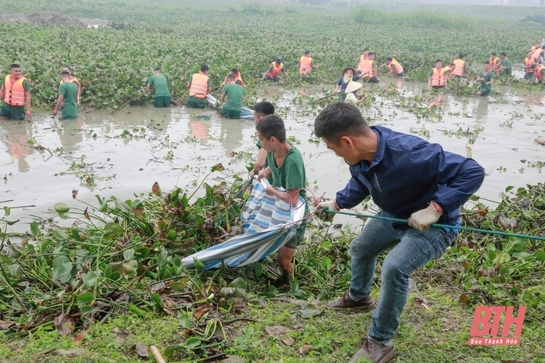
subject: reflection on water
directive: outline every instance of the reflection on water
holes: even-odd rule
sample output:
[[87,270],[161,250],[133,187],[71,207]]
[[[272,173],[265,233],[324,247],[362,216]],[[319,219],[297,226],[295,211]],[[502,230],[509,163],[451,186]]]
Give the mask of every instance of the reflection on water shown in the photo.
[[[78,198],[94,203],[94,195],[134,198],[134,194],[148,193],[154,182],[158,181],[163,191],[168,191],[177,186],[189,191],[207,174],[213,164],[222,163],[225,167],[224,173],[213,173],[206,182],[213,183],[231,179],[233,175],[247,176],[246,166],[256,156],[255,129],[252,120],[233,120],[220,118],[214,110],[201,110],[176,107],[161,110],[146,105],[114,113],[100,110],[81,110],[79,120],[57,120],[48,115],[36,114],[32,122],[0,122],[0,165],[6,178],[0,191],[0,200],[14,199],[13,205],[35,204],[37,208],[30,210],[18,209],[11,212],[27,223],[33,219],[29,214],[44,215],[48,207],[57,202],[78,205],[71,198],[72,189],[79,189]],[[461,97],[443,95],[440,106],[432,109],[428,108],[429,96],[421,89],[426,85],[385,78],[381,87],[387,87],[393,97],[378,96],[373,106],[361,111],[371,123],[385,126],[401,132],[412,133],[442,145],[447,150],[465,155],[470,141],[473,157],[485,167],[487,177],[478,195],[498,201],[498,195],[507,185],[521,186],[543,180],[539,162],[545,162],[544,148],[534,143],[535,138],[545,138],[545,128],[540,116],[545,114],[543,93],[528,95],[513,95],[506,93],[502,96],[508,103],[499,102],[492,98]],[[319,194],[334,197],[336,191],[344,187],[349,177],[347,165],[321,143],[314,142],[313,124],[319,108],[306,106],[306,94],[323,96],[329,85],[305,88],[305,95],[298,90],[286,91],[273,84],[268,90],[287,126],[287,134],[303,155],[309,186]],[[418,97],[428,98],[417,106],[401,107],[401,98]],[[95,184],[84,183],[88,175],[94,178]],[[360,223],[351,218],[346,219],[353,223]]]
[[5,159],[4,155],[0,156],[0,160],[2,161],[2,165],[17,163],[17,170],[21,173],[25,173],[29,171],[30,167],[27,161],[27,157],[33,153],[33,148],[29,145],[29,141],[32,140],[32,126],[29,122],[5,121],[0,124],[0,128],[2,131],[0,138],[5,146],[9,157]]
[[486,119],[488,112],[489,101],[486,98],[480,97],[477,100],[476,105],[473,109],[473,115],[475,118],[476,123],[480,123],[479,124],[483,123]]

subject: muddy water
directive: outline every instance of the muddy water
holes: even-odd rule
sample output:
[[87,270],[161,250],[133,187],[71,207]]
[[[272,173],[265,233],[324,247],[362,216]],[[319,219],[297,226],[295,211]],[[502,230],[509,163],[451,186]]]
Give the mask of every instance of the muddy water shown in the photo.
[[[256,150],[253,120],[222,120],[213,110],[201,111],[179,107],[159,110],[147,105],[115,113],[82,109],[78,121],[61,121],[43,113],[35,115],[32,122],[0,122],[0,161],[1,169],[0,206],[34,206],[13,209],[9,220],[22,219],[13,230],[27,231],[29,223],[35,219],[54,217],[47,209],[57,202],[64,202],[71,206],[84,208],[81,203],[72,199],[72,190],[77,190],[79,199],[96,204],[95,194],[105,197],[114,196],[124,199],[148,193],[156,180],[165,192],[178,186],[191,192],[215,163],[222,163],[226,171],[213,173],[207,180],[208,184],[230,179],[235,174],[246,177],[246,165],[251,162]],[[427,113],[427,105],[433,98],[422,93],[422,84],[400,83],[394,95],[378,97],[373,106],[362,111],[365,117],[370,117],[371,123],[418,135],[432,142],[440,143],[447,150],[465,155],[469,152],[485,168],[487,176],[478,195],[496,201],[508,185],[521,186],[545,180],[541,166],[545,161],[545,149],[535,141],[545,137],[545,126],[543,122],[545,95],[519,93],[497,87],[502,95],[482,99],[445,95],[437,112]],[[347,165],[312,137],[313,121],[318,109],[300,104],[300,93],[271,87],[267,96],[275,101],[286,122],[293,143],[303,152],[309,186],[319,194],[330,198],[347,183],[349,173]],[[305,91],[307,95],[321,95],[325,86]],[[422,95],[428,99],[408,104],[403,101]],[[339,217],[339,222],[360,224],[356,219]]]

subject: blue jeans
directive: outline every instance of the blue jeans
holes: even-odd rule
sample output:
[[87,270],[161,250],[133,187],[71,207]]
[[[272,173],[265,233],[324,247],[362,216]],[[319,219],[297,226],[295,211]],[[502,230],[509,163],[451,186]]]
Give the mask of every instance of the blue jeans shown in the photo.
[[439,258],[454,241],[456,233],[440,228],[431,227],[427,232],[421,232],[415,229],[397,230],[392,227],[392,222],[374,219],[370,219],[366,223],[362,231],[351,243],[350,248],[352,277],[350,284],[349,294],[352,299],[357,301],[370,295],[374,272],[378,255],[383,251],[393,247],[383,261],[381,276],[382,281],[379,301],[372,317],[372,324],[369,330],[369,337],[383,344],[389,344],[400,323],[400,316],[405,306],[408,294],[408,280],[411,273],[431,260]]

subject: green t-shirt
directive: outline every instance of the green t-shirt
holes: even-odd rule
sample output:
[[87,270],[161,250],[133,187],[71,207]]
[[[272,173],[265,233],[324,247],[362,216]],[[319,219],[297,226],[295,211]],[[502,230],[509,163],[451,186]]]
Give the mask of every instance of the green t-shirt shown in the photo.
[[491,79],[495,78],[494,74],[492,71],[488,71],[487,75],[485,77],[484,72],[485,71],[480,71],[478,75],[483,78],[485,79],[481,81],[481,91],[486,91],[490,92],[492,88],[492,85],[486,83],[491,81]]
[[227,96],[227,101],[223,108],[227,110],[233,110],[237,111],[242,109],[242,99],[244,92],[244,88],[237,84],[227,84],[223,89],[223,94]]
[[168,88],[168,85],[166,77],[161,74],[155,74],[149,78],[148,84],[154,87],[155,91],[155,97],[166,97],[171,96],[170,92]]
[[24,82],[23,80],[23,87],[25,92],[29,92],[30,90],[30,86],[29,82],[25,80]]
[[73,118],[77,117],[78,109],[76,101],[77,101],[78,87],[76,83],[70,82],[63,82],[59,87],[58,93],[64,97],[63,99],[62,116],[69,117],[73,117]]
[[501,70],[501,74],[506,75],[511,75],[512,73],[512,65],[511,61],[507,58],[506,58],[502,60],[501,65],[502,69],[504,67],[508,67],[507,69],[503,69]]
[[[305,188],[306,186],[306,176],[305,169],[301,153],[295,147],[291,147],[282,164],[278,167],[275,166],[274,155],[272,152],[268,152],[266,157],[265,168],[268,166],[271,170],[271,176],[269,180],[274,187],[282,187],[287,190]],[[301,197],[306,198],[306,191],[302,190],[299,193]]]

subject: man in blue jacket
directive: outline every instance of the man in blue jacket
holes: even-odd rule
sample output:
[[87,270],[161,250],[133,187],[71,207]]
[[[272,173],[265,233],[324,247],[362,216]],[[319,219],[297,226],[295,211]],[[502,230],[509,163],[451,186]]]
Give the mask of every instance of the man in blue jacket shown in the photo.
[[431,227],[435,223],[459,225],[460,214],[459,209],[480,186],[484,178],[484,170],[477,162],[459,155],[444,151],[440,145],[430,143],[418,137],[397,132],[381,126],[368,126],[357,107],[348,103],[334,103],[327,106],[315,119],[315,135],[323,139],[327,146],[350,165],[351,178],[346,187],[337,193],[335,199],[317,204],[315,214],[323,220],[332,221],[334,214],[326,211],[355,207],[370,195],[375,203],[381,208],[380,216],[409,219],[408,225],[379,219],[368,219],[361,233],[351,242],[350,248],[352,276],[349,289],[342,297],[326,304],[333,309],[371,309],[375,307],[370,294],[377,257],[384,250],[391,249],[383,261],[381,275],[382,282],[380,296],[367,337],[350,362],[354,362],[360,357],[366,357],[374,363],[387,363],[397,355],[391,340],[400,323],[400,317],[407,300],[409,277],[411,273],[431,260],[439,258],[454,241],[456,232],[448,228]]

